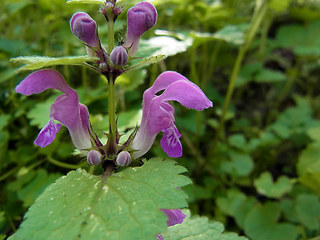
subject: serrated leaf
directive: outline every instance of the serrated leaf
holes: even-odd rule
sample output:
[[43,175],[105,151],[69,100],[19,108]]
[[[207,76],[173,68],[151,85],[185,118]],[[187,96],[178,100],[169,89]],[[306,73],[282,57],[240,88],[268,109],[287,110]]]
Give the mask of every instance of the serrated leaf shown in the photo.
[[82,239],[135,240],[154,239],[155,235],[166,230],[167,216],[159,209],[173,209],[187,207],[186,194],[178,188],[191,183],[188,178],[180,174],[186,171],[184,167],[178,166],[174,161],[155,158],[146,162],[142,167],[128,168],[118,173],[115,173],[108,177],[94,176],[81,169],[74,171],[59,179],[54,184],[50,185],[29,209],[20,228],[10,239],[56,240],[73,239]]
[[280,207],[277,203],[269,202],[264,205],[260,206],[259,205],[252,208],[246,217],[245,222],[244,229],[246,234],[253,240],[296,240],[298,233],[294,225],[287,223],[279,223],[277,222],[280,216]]
[[276,182],[273,182],[271,174],[269,172],[265,172],[261,174],[259,178],[254,180],[254,184],[258,192],[268,197],[275,198],[281,198],[284,194],[288,193],[292,190],[293,184],[288,177],[284,176],[279,177]]
[[94,57],[84,56],[71,56],[55,58],[54,57],[36,56],[21,56],[23,57],[19,57],[10,59],[11,62],[16,63],[25,64],[18,70],[34,70],[39,69],[50,66],[61,65],[80,65],[85,62],[91,62],[96,60],[98,59]]
[[189,240],[245,240],[248,238],[241,237],[234,233],[223,233],[224,229],[224,225],[219,222],[214,221],[210,221],[207,217],[193,216],[193,217],[185,219],[182,224],[178,224],[174,226],[168,228],[168,231],[164,234],[162,234],[163,238],[167,240],[182,240],[180,239]]
[[89,4],[103,4],[103,6],[106,2],[106,0],[69,0],[65,3],[70,4],[78,3]]
[[164,55],[156,55],[158,56],[153,56],[145,58],[144,58],[138,63],[132,66],[125,70],[128,71],[135,69],[140,68],[143,66],[145,66],[159,62],[165,59],[167,57]]

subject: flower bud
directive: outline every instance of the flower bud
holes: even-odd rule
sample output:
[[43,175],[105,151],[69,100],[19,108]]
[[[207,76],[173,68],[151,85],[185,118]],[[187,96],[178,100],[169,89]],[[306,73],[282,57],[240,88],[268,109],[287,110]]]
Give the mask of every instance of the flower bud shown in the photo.
[[140,2],[128,10],[127,15],[127,37],[125,45],[125,47],[130,48],[129,53],[130,56],[132,56],[137,52],[139,44],[139,40],[142,35],[156,23],[157,17],[157,12],[155,8],[151,3],[147,2]]
[[119,166],[127,166],[131,164],[131,157],[128,151],[123,151],[119,153],[117,157],[116,162]]
[[120,46],[118,46],[114,48],[110,54],[110,59],[113,65],[118,66],[125,66],[128,61],[128,56],[127,52],[124,47]]
[[75,35],[82,41],[90,47],[97,47],[99,43],[96,23],[87,13],[83,12],[78,12],[74,14],[73,15],[70,21],[70,26],[73,33]]
[[87,160],[89,165],[97,165],[101,163],[101,155],[102,157],[101,153],[95,150],[91,150],[91,152],[90,150],[87,156]]

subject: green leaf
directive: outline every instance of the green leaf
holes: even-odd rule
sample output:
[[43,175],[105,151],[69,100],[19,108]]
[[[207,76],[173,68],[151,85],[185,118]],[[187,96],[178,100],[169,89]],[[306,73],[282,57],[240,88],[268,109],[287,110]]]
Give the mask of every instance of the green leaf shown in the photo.
[[259,205],[252,208],[246,217],[245,222],[244,229],[246,234],[253,240],[295,240],[298,234],[297,230],[294,225],[286,223],[277,223],[280,216],[280,207],[277,203],[269,202],[264,205],[260,206]]
[[4,114],[0,116],[0,130],[1,130],[8,124],[10,119],[10,115],[6,115]]
[[319,229],[320,223],[320,214],[319,216],[320,210],[320,202],[318,197],[314,195],[308,194],[302,194],[297,197],[295,208],[298,217],[301,223],[306,227],[311,230],[315,230]]
[[282,176],[278,178],[276,182],[273,182],[271,174],[269,172],[265,172],[261,174],[259,178],[254,180],[254,184],[256,188],[259,193],[268,197],[275,198],[281,198],[284,194],[288,193],[292,190],[293,184],[289,178],[285,176]]
[[145,66],[159,62],[165,59],[167,57],[164,55],[156,55],[158,56],[153,56],[145,58],[144,58],[138,63],[126,69],[126,71],[129,71],[134,69],[141,68],[143,66]]
[[54,95],[56,96],[52,96],[46,100],[46,101],[35,104],[33,108],[27,112],[27,116],[30,120],[31,118],[30,124],[34,126],[38,126],[40,129],[45,126],[48,121],[50,118],[50,108],[52,104],[53,104],[55,99],[58,95]]
[[167,240],[182,240],[180,239],[189,240],[244,240],[248,239],[244,237],[240,237],[234,233],[223,233],[224,229],[224,225],[219,222],[214,221],[210,221],[207,217],[194,216],[190,218],[187,217],[182,224],[178,224],[174,226],[168,228],[167,232],[164,234],[162,234],[163,238]]
[[173,56],[179,53],[184,52],[191,46],[192,46],[193,40],[191,37],[186,36],[182,34],[179,34],[178,38],[172,33],[167,31],[161,30],[157,30],[157,33],[161,34],[163,36],[158,36],[151,38],[147,40],[142,40],[141,43],[138,54],[139,54],[140,50],[142,52],[147,50],[145,49],[158,49],[154,51],[153,50],[152,55],[158,55]]
[[280,13],[286,10],[288,7],[291,1],[292,0],[280,0],[282,1],[276,0],[271,0],[268,4],[269,8],[275,11]]
[[282,82],[287,80],[287,76],[283,73],[279,71],[269,70],[271,69],[262,68],[257,75],[254,80],[257,82],[264,83]]
[[320,32],[319,27],[320,19],[306,25],[285,25],[279,28],[278,33],[277,31],[276,37],[281,47],[292,48],[295,54],[304,56],[313,55],[320,55]]
[[142,167],[128,168],[118,173],[114,173],[109,177],[94,176],[83,170],[71,171],[68,175],[58,179],[55,183],[50,185],[29,209],[22,224],[17,232],[8,239],[20,239],[46,240],[82,239],[102,239],[115,240],[154,239],[156,234],[163,232],[167,229],[167,216],[159,209],[174,209],[187,207],[186,194],[179,188],[192,182],[186,176],[180,175],[187,170],[177,165],[174,161],[155,158],[146,162]]
[[297,167],[298,174],[299,176],[299,181],[312,189],[320,196],[320,141],[317,141],[312,143],[308,145],[306,149],[302,151],[298,160]]
[[35,200],[44,190],[47,186],[53,182],[59,177],[62,175],[60,174],[48,174],[46,170],[42,169],[38,169],[40,170],[27,172],[24,174],[19,176],[17,180],[9,184],[9,189],[16,192],[19,199],[19,200],[23,201],[24,208],[25,207],[27,207],[31,205]]
[[69,0],[65,3],[70,4],[78,3],[87,4],[100,4],[104,5],[106,1],[107,0]]
[[251,157],[249,154],[236,151],[230,151],[229,153],[230,161],[223,161],[221,164],[221,168],[226,172],[231,174],[235,174],[237,176],[245,176],[249,174],[252,170],[254,165]]
[[34,70],[39,69],[50,66],[61,65],[80,65],[84,63],[85,62],[90,62],[95,61],[98,59],[94,57],[84,56],[73,56],[54,58],[55,57],[35,56],[21,56],[23,57],[19,57],[10,59],[10,61],[15,63],[24,64],[19,70]]

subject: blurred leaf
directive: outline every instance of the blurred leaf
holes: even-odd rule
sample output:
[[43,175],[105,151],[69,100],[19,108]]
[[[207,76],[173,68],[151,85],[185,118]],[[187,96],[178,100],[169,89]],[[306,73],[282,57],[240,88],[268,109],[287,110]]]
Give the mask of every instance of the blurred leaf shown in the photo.
[[299,220],[296,211],[293,211],[295,203],[295,201],[291,199],[285,198],[280,200],[280,206],[284,216],[288,221],[293,222],[299,222]]
[[296,201],[295,210],[300,221],[304,226],[311,230],[318,230],[320,225],[320,203],[319,198],[314,195],[308,194],[302,194],[298,196]]
[[173,209],[187,207],[186,194],[178,188],[190,183],[190,179],[180,174],[186,171],[184,167],[178,166],[174,161],[156,158],[148,160],[142,167],[128,168],[118,173],[114,173],[110,176],[94,176],[81,169],[73,171],[59,179],[55,183],[50,185],[29,209],[18,231],[8,239],[42,239],[74,239],[80,236],[84,239],[91,239],[94,230],[94,239],[150,239],[155,238],[155,234],[165,231],[167,227],[167,216],[159,209]]
[[299,181],[312,189],[320,196],[320,141],[318,141],[308,145],[306,149],[302,151],[302,152],[298,160],[297,166],[297,170],[299,177]]
[[240,25],[228,25],[219,30],[213,34],[214,38],[228,42],[228,43],[232,43],[236,45],[240,45],[244,43],[244,33],[247,29],[248,25],[246,24],[242,24]]
[[226,172],[232,175],[239,176],[247,176],[252,170],[254,165],[253,162],[252,158],[248,154],[235,151],[229,151],[230,162],[226,160],[221,163],[221,168]]
[[269,8],[277,12],[282,12],[286,10],[288,9],[286,8],[288,8],[291,1],[292,0],[280,0],[282,1],[276,0],[271,0],[268,4]]
[[[181,40],[170,36],[156,36],[158,37],[154,37],[147,40],[143,40],[141,41],[141,45],[139,51],[147,51],[144,49],[148,48],[155,49],[159,49],[152,53],[152,55],[156,55],[173,56],[179,53],[184,52],[192,45],[193,40],[189,37],[185,37]],[[165,32],[168,34],[171,32]]]
[[116,81],[116,85],[119,85],[122,89],[126,91],[130,91],[134,90],[140,85],[144,82],[147,75],[147,73],[145,69],[135,69],[135,70],[127,72],[124,74],[118,77]]
[[1,52],[9,53],[11,57],[12,56],[15,56],[24,52],[27,48],[26,43],[20,40],[16,40],[3,38],[0,38],[0,52],[3,51]]
[[288,193],[292,190],[292,186],[293,184],[288,177],[284,176],[279,177],[276,182],[273,182],[271,174],[269,172],[265,172],[261,174],[259,178],[254,180],[254,184],[256,188],[259,193],[268,197],[275,198],[281,198],[284,194]]
[[5,82],[16,75],[17,75],[18,72],[17,69],[13,69],[9,68],[5,70],[0,72],[0,84]]
[[56,58],[52,57],[36,56],[21,56],[23,57],[19,57],[10,59],[10,61],[15,63],[24,64],[26,64],[19,68],[20,72],[22,70],[34,70],[39,69],[50,66],[61,65],[80,65],[84,63],[85,62],[90,62],[98,60],[98,58],[86,56],[72,56]]
[[166,233],[162,234],[164,239],[173,240],[185,239],[186,240],[209,240],[207,239],[214,240],[245,240],[248,238],[241,237],[234,233],[223,233],[225,227],[219,222],[211,221],[206,217],[194,216],[190,218],[187,217],[182,224],[178,224],[174,226],[169,227]]
[[253,240],[296,240],[298,233],[294,225],[287,223],[279,223],[277,222],[280,216],[280,206],[276,203],[269,202],[264,205],[260,206],[256,206],[252,208],[246,217],[244,228],[246,234]]
[[246,201],[247,198],[246,195],[239,191],[235,189],[231,189],[227,191],[227,196],[225,197],[218,197],[216,201],[218,208],[230,216],[235,216],[235,213],[236,211],[242,203]]
[[315,141],[320,141],[320,127],[315,127],[317,128],[312,128],[307,131],[308,136],[314,140]]
[[19,177],[15,182],[11,182],[8,186],[8,189],[17,193],[18,198],[23,202],[24,207],[29,207],[44,190],[47,186],[53,182],[62,175],[60,174],[48,174],[46,170],[42,169],[38,169],[40,170],[27,172]]
[[1,130],[8,124],[10,119],[10,115],[7,115],[3,114],[5,115],[0,115],[0,130]]
[[287,48],[291,48],[297,55],[320,55],[320,30],[319,28],[320,20],[312,22],[305,26],[301,25],[284,25],[278,29],[276,37],[280,46]]
[[281,72],[268,69],[264,68],[265,69],[261,69],[257,75],[255,76],[255,80],[256,82],[267,83],[278,82],[282,82],[287,80],[287,76]]

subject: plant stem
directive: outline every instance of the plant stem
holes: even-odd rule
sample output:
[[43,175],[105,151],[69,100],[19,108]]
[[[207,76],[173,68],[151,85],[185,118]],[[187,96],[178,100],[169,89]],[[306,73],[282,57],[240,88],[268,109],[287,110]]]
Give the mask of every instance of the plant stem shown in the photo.
[[116,137],[116,128],[115,109],[115,99],[114,92],[115,88],[114,84],[114,80],[112,77],[110,80],[109,78],[108,91],[108,105],[109,123],[109,131],[110,129],[109,137],[111,141],[115,141]]
[[114,22],[110,19],[111,20],[107,21],[108,25],[108,53],[110,54],[114,47]]
[[224,135],[225,133],[224,129],[225,117],[229,107],[233,93],[235,88],[235,84],[245,55],[253,39],[256,34],[259,27],[267,11],[268,6],[265,0],[261,4],[256,6],[255,13],[252,19],[248,32],[246,36],[245,42],[239,50],[233,69],[231,75],[227,92],[222,111],[220,118],[216,136],[213,142],[212,152],[214,149],[214,147],[219,139],[220,138],[224,139]]
[[59,160],[56,160],[50,156],[48,156],[48,161],[53,164],[60,167],[70,169],[75,169],[79,168],[83,166],[83,164],[73,165],[75,164],[70,164],[58,161]]

